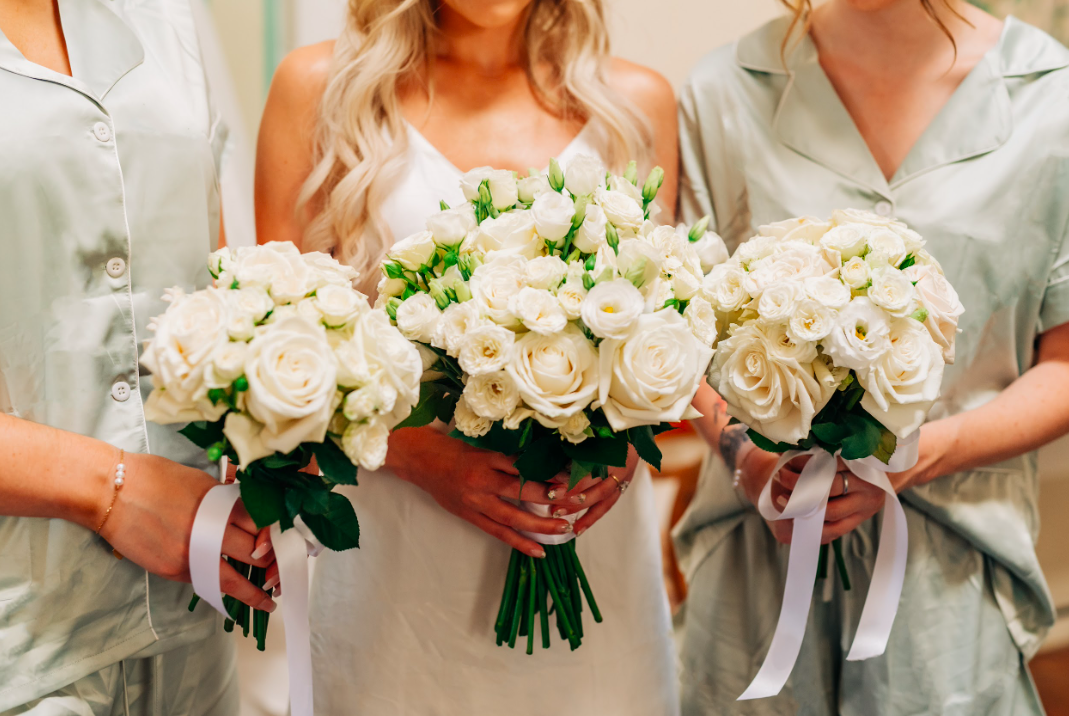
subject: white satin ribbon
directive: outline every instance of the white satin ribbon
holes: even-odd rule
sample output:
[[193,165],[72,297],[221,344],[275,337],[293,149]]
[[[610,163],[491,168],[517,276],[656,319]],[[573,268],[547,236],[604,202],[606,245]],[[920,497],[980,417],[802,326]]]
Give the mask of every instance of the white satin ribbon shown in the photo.
[[[759,498],[758,510],[767,521],[794,519],[783,605],[768,653],[757,675],[738,700],[765,698],[779,693],[793,670],[804,635],[813,594],[825,515],[830,492],[836,473],[838,453],[833,455],[819,447],[806,451],[791,451],[782,455],[773,471],[773,476],[793,458],[805,455],[811,455],[782,513],[773,506],[771,498],[772,480],[767,482]],[[907,530],[905,513],[886,474],[906,471],[917,463],[919,432],[901,442],[887,465],[874,457],[845,461],[852,474],[886,492],[884,508],[888,510],[883,522],[874,572],[857,631],[847,659],[853,661],[864,660],[884,653],[897,610],[904,580],[907,552]]]
[[[553,535],[541,533],[533,533],[520,531],[521,534],[543,545],[562,545],[576,538],[574,531]],[[518,506],[530,513],[542,517],[551,517],[553,506],[550,505],[520,501]],[[576,513],[563,515],[558,519],[563,519],[574,525],[586,510]]]
[[[285,627],[290,685],[290,716],[313,716],[313,685],[309,619],[309,574],[307,557],[317,555],[324,548],[298,516],[293,528],[283,532],[277,523],[271,526],[271,539],[279,571],[279,585],[285,585],[285,596],[281,601],[283,622]],[[221,596],[220,567],[223,538],[234,506],[240,495],[238,483],[215,486],[205,495],[195,517],[190,542],[190,571],[195,592],[224,616],[228,616]]]

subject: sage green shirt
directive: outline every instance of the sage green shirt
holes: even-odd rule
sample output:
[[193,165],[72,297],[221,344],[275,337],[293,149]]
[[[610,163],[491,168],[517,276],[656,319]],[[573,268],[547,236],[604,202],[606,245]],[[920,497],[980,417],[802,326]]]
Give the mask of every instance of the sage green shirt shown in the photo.
[[[983,406],[1033,365],[1035,338],[1045,330],[1069,321],[1069,56],[1069,50],[1042,32],[1010,17],[999,42],[970,73],[914,147],[891,180],[887,181],[818,61],[815,46],[807,35],[782,64],[780,50],[788,21],[779,19],[702,60],[681,90],[682,217],[689,222],[708,212],[731,249],[755,233],[760,225],[799,215],[828,216],[836,208],[856,207],[899,218],[923,235],[964,303],[954,365],[946,367],[942,396],[931,412],[931,420]],[[1002,463],[942,478],[902,494],[905,504],[967,539],[986,559],[994,594],[1018,648],[1033,655],[1054,619],[1053,604],[1033,547],[1038,528],[1036,455],[1032,453]],[[707,555],[750,507],[736,497],[728,479],[706,481],[680,532],[692,564]],[[910,542],[927,538],[911,531]]]
[[[200,288],[206,284],[205,256],[217,245],[220,212],[217,166],[226,133],[210,105],[189,0],[58,0],[74,77],[61,75],[30,62],[0,33],[0,412],[104,440],[129,452],[149,452],[205,468],[205,457],[173,429],[147,423],[142,408],[148,382],[139,376],[138,354],[149,319],[166,308],[160,297],[166,287]],[[0,517],[0,711],[19,705],[141,651],[170,649],[204,638],[219,625],[211,610],[186,611],[192,589],[151,576],[128,560],[116,561],[108,545],[90,530],[59,520]]]

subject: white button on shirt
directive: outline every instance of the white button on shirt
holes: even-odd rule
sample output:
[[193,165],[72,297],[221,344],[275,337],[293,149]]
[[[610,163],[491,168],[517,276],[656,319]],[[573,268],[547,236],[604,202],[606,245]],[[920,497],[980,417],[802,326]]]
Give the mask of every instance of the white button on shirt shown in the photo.
[[108,261],[106,265],[106,271],[111,278],[120,278],[126,272],[126,263],[122,258],[116,257]]
[[112,385],[111,394],[113,399],[119,402],[124,402],[128,400],[131,394],[130,385],[124,381],[118,381]]
[[891,203],[887,201],[878,201],[874,207],[875,213],[883,217],[890,217],[893,211],[893,207]]
[[102,143],[110,141],[112,134],[111,130],[108,125],[102,122],[99,122],[94,125],[93,130],[95,137]]

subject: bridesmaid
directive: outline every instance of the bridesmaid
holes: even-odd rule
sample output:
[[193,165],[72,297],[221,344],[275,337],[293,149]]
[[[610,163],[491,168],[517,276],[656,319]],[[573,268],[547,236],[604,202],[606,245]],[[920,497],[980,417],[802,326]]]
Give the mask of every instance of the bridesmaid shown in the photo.
[[[219,239],[220,215],[217,166],[227,132],[210,106],[188,0],[0,0],[0,521],[0,714],[221,716],[239,713],[233,646],[212,609],[189,610],[188,542],[194,514],[204,493],[216,484],[203,453],[172,429],[147,423],[142,408],[150,381],[138,369],[138,345],[148,336],[147,321],[167,307],[160,299],[165,287],[202,288],[209,280],[204,261]],[[269,559],[251,559],[257,529],[241,508],[226,532],[225,553],[267,567]],[[272,610],[275,603],[226,565],[222,579],[225,590],[253,606]]]
[[[603,4],[600,0],[350,0],[347,24],[338,41],[300,49],[284,61],[273,83],[258,142],[257,221],[260,240],[292,240],[307,250],[327,250],[359,267],[371,292],[381,276],[377,265],[393,242],[421,230],[441,199],[454,206],[463,201],[462,172],[485,164],[524,172],[559,156],[564,164],[581,154],[594,155],[619,172],[632,156],[644,164],[676,168],[675,103],[671,88],[660,75],[609,56]],[[316,700],[326,714],[477,716],[496,714],[535,716],[553,712],[623,716],[671,716],[679,711],[666,596],[662,587],[651,480],[640,470],[626,496],[620,497],[633,473],[624,470],[584,492],[589,512],[574,527],[580,533],[613,508],[578,544],[606,621],[590,628],[581,650],[570,654],[562,643],[532,656],[495,647],[492,623],[511,546],[544,557],[541,546],[517,531],[559,533],[569,527],[564,520],[534,517],[505,500],[518,496],[520,485],[510,458],[474,449],[430,427],[397,431],[391,438],[387,470],[362,475],[360,486],[350,491],[368,535],[358,552],[323,556],[313,589],[314,651],[319,664]],[[544,485],[528,483],[524,499],[575,508],[577,495],[552,497]],[[675,170],[660,190],[668,207],[675,205]]]
[[[1069,51],[1035,28],[1009,17],[1004,23],[959,0],[830,0],[811,11],[807,2],[794,7],[795,17],[778,20],[703,59],[684,86],[679,112],[683,170],[681,202],[685,220],[709,213],[732,248],[764,224],[804,214],[827,216],[836,208],[854,207],[905,221],[924,236],[965,305],[955,363],[946,370],[942,396],[921,432],[919,464],[907,473],[891,476],[908,513],[910,555],[901,603],[885,656],[861,662],[845,662],[873,567],[883,494],[857,478],[833,488],[824,541],[845,535],[847,567],[858,585],[848,593],[837,584],[816,598],[794,674],[778,698],[736,703],[765,656],[781,605],[787,555],[789,524],[766,525],[752,506],[769,477],[774,457],[746,444],[744,428],[729,427],[715,394],[703,393],[704,430],[738,480],[710,474],[681,531],[691,584],[682,648],[684,714],[1039,714],[1043,712],[1026,666],[1055,619],[1052,599],[1036,558],[1037,448],[1069,431],[1069,245]],[[787,490],[798,476],[785,470],[777,478]]]

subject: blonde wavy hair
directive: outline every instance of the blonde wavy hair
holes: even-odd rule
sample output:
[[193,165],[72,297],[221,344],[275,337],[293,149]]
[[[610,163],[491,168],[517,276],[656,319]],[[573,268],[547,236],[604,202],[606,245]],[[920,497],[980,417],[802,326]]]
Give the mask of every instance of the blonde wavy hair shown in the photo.
[[[315,135],[314,166],[301,191],[297,211],[308,220],[304,237],[306,250],[329,252],[360,271],[362,288],[371,293],[379,277],[378,265],[395,238],[377,211],[402,167],[408,145],[405,121],[400,109],[400,93],[406,82],[422,81],[435,55],[434,44],[438,33],[435,13],[441,0],[349,0],[346,27],[335,44],[333,64],[319,110]],[[587,120],[607,138],[607,163],[618,170],[632,157],[646,165],[652,144],[652,130],[641,112],[608,86],[609,39],[602,0],[532,0],[522,24],[522,63],[537,99],[559,117]]]

